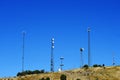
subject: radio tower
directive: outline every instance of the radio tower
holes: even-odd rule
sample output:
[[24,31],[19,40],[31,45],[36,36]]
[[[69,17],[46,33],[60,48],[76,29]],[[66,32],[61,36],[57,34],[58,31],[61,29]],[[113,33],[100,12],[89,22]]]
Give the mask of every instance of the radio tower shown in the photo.
[[62,67],[64,66],[63,61],[64,57],[60,57],[61,62],[60,67],[61,67],[61,71],[64,69]]
[[114,57],[115,59],[114,53],[112,54],[113,60],[112,64],[114,67],[115,63],[115,61]]
[[22,54],[22,72],[24,72],[24,54],[25,42],[25,32],[24,31],[22,32],[23,38],[23,44],[22,49],[23,47]]
[[83,53],[82,53],[84,50],[84,48],[80,48],[81,60],[81,69],[83,66]]
[[52,38],[51,41],[51,72],[54,72],[54,58],[53,54],[54,46],[54,38]]
[[88,65],[90,68],[91,64],[91,60],[90,57],[91,59],[90,48],[90,30],[91,32],[90,27],[88,27]]

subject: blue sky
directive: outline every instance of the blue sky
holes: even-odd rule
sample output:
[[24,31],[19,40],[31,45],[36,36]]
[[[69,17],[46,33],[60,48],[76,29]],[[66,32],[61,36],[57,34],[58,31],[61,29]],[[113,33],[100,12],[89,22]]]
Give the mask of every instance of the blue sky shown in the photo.
[[0,77],[11,76],[15,76],[17,72],[21,72],[21,67],[22,45],[22,30],[26,31],[25,44],[25,70],[29,70],[44,69],[47,71],[50,71],[50,66],[51,38],[54,37],[55,39],[54,59],[55,65],[55,71],[57,71],[59,67],[60,63],[60,59],[59,59],[62,55],[65,59],[63,60],[64,65],[63,69],[66,70],[80,67],[80,49],[81,47],[85,48],[84,53],[83,51],[84,64],[87,64],[88,43],[87,38],[87,28],[91,26],[91,64],[104,64],[107,66],[111,66],[112,64],[112,54],[114,53],[115,57],[115,61],[116,65],[120,65],[120,50],[119,52],[120,44],[120,37],[119,39],[120,33],[120,5],[120,1],[118,0],[64,0],[0,0],[0,56],[1,54],[0,61]]

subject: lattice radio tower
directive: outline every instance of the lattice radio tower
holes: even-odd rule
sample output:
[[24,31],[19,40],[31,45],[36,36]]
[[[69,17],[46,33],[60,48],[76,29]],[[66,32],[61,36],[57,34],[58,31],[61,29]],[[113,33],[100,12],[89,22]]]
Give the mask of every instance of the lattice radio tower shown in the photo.
[[54,38],[52,38],[51,41],[51,72],[54,72],[54,57],[53,53],[54,47]]

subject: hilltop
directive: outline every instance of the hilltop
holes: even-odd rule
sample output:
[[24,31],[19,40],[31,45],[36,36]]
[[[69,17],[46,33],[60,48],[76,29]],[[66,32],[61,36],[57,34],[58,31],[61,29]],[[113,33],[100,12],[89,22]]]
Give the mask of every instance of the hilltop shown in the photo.
[[29,75],[16,77],[12,78],[1,78],[0,80],[62,80],[60,79],[61,75],[62,75],[66,76],[66,80],[120,80],[120,66],[115,66],[111,67],[93,67],[86,69],[88,68],[82,68],[81,70],[81,68],[70,70],[59,72],[50,73],[36,74]]

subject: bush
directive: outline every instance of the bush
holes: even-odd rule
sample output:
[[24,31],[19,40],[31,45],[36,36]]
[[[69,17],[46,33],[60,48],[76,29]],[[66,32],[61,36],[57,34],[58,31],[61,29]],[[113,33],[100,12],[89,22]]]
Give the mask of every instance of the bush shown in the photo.
[[19,72],[18,71],[17,76],[23,76],[32,74],[36,74],[45,73],[45,71],[43,70],[35,70],[33,71],[27,70],[23,72]]
[[66,77],[66,75],[62,74],[60,78],[60,80],[67,80]]
[[49,76],[48,78],[47,76],[46,80],[50,80]]
[[95,64],[94,63],[93,67],[103,67],[101,65]]
[[38,79],[40,80],[50,80],[50,78],[48,76],[46,79],[44,78]]
[[88,69],[89,67],[87,64],[83,66],[83,68]]
[[94,64],[93,67],[98,67],[98,65],[96,64]]

